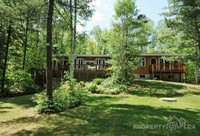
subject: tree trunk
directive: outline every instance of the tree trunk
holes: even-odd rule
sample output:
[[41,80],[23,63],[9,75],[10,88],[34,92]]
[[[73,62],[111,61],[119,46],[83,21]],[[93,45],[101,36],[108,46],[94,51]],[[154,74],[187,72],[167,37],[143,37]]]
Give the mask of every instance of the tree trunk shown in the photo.
[[74,14],[74,29],[73,27],[74,32],[74,36],[73,39],[74,37],[73,43],[74,41],[73,51],[75,54],[76,42],[76,36],[77,30],[76,32],[77,22],[77,0],[74,0],[74,7],[75,5]]
[[12,27],[11,26],[11,22],[8,29],[8,34],[7,38],[6,47],[5,58],[3,71],[2,82],[2,91],[4,91],[5,81],[6,71],[7,67],[8,53],[9,46],[11,37],[11,34],[12,30],[11,32]]
[[29,17],[27,12],[26,26],[25,31],[25,35],[24,46],[24,50],[23,63],[23,67],[22,65],[23,71],[25,69],[26,57],[27,47],[28,37],[28,33],[29,21]]
[[49,100],[52,100],[53,99],[52,92],[52,43],[53,45],[52,40],[52,28],[53,14],[54,0],[49,0],[48,16],[47,17],[47,36],[46,40],[47,52],[47,80],[46,78],[47,84],[47,96]]
[[196,62],[195,69],[195,83],[198,84],[199,84],[199,69],[198,62]]
[[70,0],[70,33],[71,31],[70,38],[71,51],[70,62],[70,76],[73,77],[74,77],[74,56],[75,58],[74,53],[74,34],[73,25],[74,27],[73,22],[73,13],[72,0]]
[[198,84],[199,84],[199,68],[200,54],[200,42],[199,42],[196,47],[196,57],[197,55],[195,66],[195,83]]

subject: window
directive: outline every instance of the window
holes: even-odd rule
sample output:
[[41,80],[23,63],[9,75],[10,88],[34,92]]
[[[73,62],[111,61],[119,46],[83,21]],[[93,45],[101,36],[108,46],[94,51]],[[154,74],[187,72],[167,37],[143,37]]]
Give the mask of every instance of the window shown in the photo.
[[140,78],[145,78],[145,75],[140,75]]
[[103,64],[102,63],[102,60],[99,58],[96,59],[96,64],[99,65]]
[[96,64],[97,65],[97,69],[101,69],[104,68],[105,63],[105,59],[97,58],[96,61],[95,65]]
[[151,58],[151,63],[150,61],[151,65],[153,64],[156,64],[156,60],[157,62],[156,58],[152,57],[154,58]]
[[142,57],[140,62],[140,66],[144,67],[145,65],[146,67],[146,58],[144,57]]
[[154,79],[160,79],[160,75],[154,75]]
[[169,80],[170,79],[173,79],[174,77],[174,75],[170,76],[172,75],[168,75]]
[[83,69],[83,58],[76,58],[75,61],[74,66],[75,64],[75,69]]

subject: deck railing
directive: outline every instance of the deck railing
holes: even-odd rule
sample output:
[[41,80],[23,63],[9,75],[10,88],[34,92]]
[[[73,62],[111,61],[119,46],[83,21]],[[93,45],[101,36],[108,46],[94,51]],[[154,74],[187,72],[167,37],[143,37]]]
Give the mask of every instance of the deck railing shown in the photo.
[[152,64],[150,67],[151,72],[179,72],[183,73],[186,72],[186,68],[185,64],[179,63],[171,63],[167,64]]
[[95,65],[81,64],[82,65],[76,64],[74,68],[74,70],[81,71],[103,71],[107,69],[109,65],[107,64],[103,65],[93,64]]

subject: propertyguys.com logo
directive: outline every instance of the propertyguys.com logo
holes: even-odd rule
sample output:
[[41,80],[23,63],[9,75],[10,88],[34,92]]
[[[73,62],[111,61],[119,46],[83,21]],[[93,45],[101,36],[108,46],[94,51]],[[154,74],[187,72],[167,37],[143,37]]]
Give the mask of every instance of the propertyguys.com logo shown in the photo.
[[133,129],[167,129],[171,130],[182,129],[196,129],[196,126],[193,124],[189,124],[186,119],[182,118],[184,117],[179,118],[175,116],[170,116],[168,120],[167,124],[147,124],[137,125],[133,125]]

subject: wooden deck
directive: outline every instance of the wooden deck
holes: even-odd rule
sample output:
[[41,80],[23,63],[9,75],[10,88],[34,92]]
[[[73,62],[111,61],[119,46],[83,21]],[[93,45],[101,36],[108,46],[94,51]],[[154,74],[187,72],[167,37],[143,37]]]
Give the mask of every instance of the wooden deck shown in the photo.
[[78,81],[90,81],[95,78],[103,78],[107,77],[107,74],[106,69],[107,69],[109,65],[96,65],[98,64],[91,65],[83,64],[81,65],[75,65],[74,76]]
[[91,65],[84,64],[80,65],[75,65],[74,70],[77,71],[105,71],[108,67],[110,65],[104,64],[106,65],[96,65],[98,64]]
[[186,68],[185,64],[175,63],[170,63],[168,64],[152,64],[150,67],[150,72],[153,73],[161,73],[159,72],[164,73],[184,73],[186,72]]
[[[106,64],[104,65],[96,65],[98,64],[90,65],[85,64],[77,65],[79,64],[75,65],[74,66],[74,77],[79,81],[90,81],[95,78],[103,78],[107,77],[107,73],[106,69],[110,66]],[[64,72],[67,71],[69,71],[69,68],[65,69],[67,68],[63,68],[58,70],[53,70],[52,73],[52,77],[55,78],[62,78],[64,76]]]
[[150,67],[150,74],[152,79],[158,79],[162,80],[171,81],[183,82],[184,78],[183,80],[183,74],[186,73],[186,68],[185,64],[179,63],[170,63],[166,64],[152,64]]

